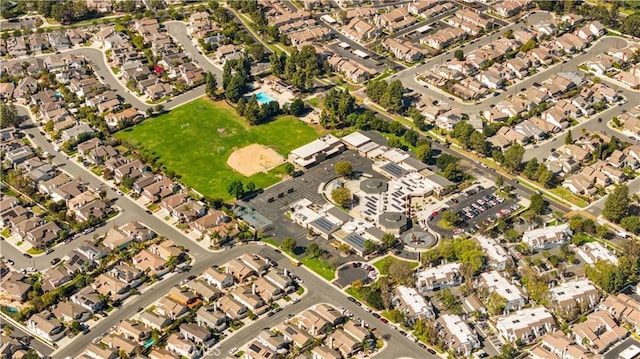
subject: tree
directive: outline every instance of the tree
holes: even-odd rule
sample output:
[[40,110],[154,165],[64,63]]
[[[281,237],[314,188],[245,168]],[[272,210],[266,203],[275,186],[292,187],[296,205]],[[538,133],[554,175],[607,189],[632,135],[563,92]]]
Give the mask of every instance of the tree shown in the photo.
[[331,196],[334,202],[338,204],[343,207],[347,207],[351,202],[352,198],[349,189],[342,187],[334,189],[331,193]]
[[295,116],[299,116],[303,114],[306,109],[306,107],[304,103],[301,99],[297,98],[296,98],[289,104],[288,109],[288,113]]
[[312,243],[305,249],[305,253],[312,258],[318,258],[322,254],[322,250],[317,243]]
[[453,225],[458,222],[459,219],[456,213],[452,211],[446,210],[443,214],[443,220],[449,224],[449,225]]
[[206,74],[205,87],[205,91],[208,97],[213,99],[216,98],[217,86],[218,86],[216,77],[211,72],[207,72]]
[[21,123],[21,119],[18,114],[16,106],[14,104],[10,104],[0,103],[0,128],[14,127],[18,127]]
[[511,172],[515,172],[520,166],[525,150],[519,143],[515,143],[505,152],[503,164],[505,168]]
[[295,239],[288,237],[283,240],[281,244],[281,248],[286,252],[290,253],[294,253],[293,252],[297,245],[297,243]]
[[495,183],[498,189],[499,189],[503,186],[504,182],[504,179],[502,175],[498,175],[496,179]]
[[640,234],[640,217],[638,216],[632,215],[634,216],[629,216],[625,217],[620,221],[620,225],[626,230],[635,234]]
[[340,161],[335,164],[335,169],[337,174],[343,177],[349,177],[352,175],[353,169],[351,163],[347,161]]
[[546,188],[547,188],[551,187],[553,179],[553,172],[545,167],[541,165],[541,169],[538,173],[538,182]]
[[412,271],[411,267],[409,263],[405,261],[396,260],[392,261],[388,268],[389,277],[395,283],[400,285],[408,283],[412,278]]
[[529,209],[535,213],[538,214],[542,214],[545,208],[545,202],[543,197],[541,194],[535,193],[537,194],[532,195],[530,199],[530,204]]
[[244,196],[245,192],[243,183],[239,180],[234,180],[228,185],[227,189],[227,193],[228,193],[238,199],[242,198]]
[[292,175],[293,174],[295,170],[295,166],[291,163],[290,162],[286,162],[284,165],[284,169],[285,171],[288,175]]
[[394,246],[396,242],[396,238],[394,234],[390,233],[385,233],[382,238],[382,243],[385,247],[389,248]]
[[234,103],[237,103],[244,93],[245,83],[244,78],[238,73],[232,77],[225,91],[225,95],[226,99]]
[[378,250],[378,246],[375,241],[370,240],[366,240],[364,243],[364,253],[368,254],[371,253],[375,252]]
[[617,187],[609,194],[607,198],[603,209],[602,214],[605,218],[613,222],[617,223],[621,222],[619,221],[626,216],[629,210],[629,197],[628,186],[623,184]]
[[568,130],[564,141],[565,145],[572,144],[573,144],[573,141],[572,134],[571,130]]
[[459,61],[463,61],[465,57],[464,58],[464,54],[463,50],[459,49],[456,49],[454,53],[454,57]]
[[431,157],[432,147],[431,142],[427,141],[426,142],[422,144],[417,147],[415,153],[418,160],[425,163],[428,162]]

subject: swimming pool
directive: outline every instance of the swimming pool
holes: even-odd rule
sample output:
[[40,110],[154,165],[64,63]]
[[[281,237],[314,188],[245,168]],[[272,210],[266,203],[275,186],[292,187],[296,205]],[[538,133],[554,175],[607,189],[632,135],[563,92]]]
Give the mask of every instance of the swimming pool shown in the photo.
[[260,105],[271,102],[275,101],[275,99],[274,99],[268,95],[262,92],[256,92],[255,95]]
[[17,313],[19,312],[18,308],[9,306],[7,306],[5,307],[7,312],[10,313]]

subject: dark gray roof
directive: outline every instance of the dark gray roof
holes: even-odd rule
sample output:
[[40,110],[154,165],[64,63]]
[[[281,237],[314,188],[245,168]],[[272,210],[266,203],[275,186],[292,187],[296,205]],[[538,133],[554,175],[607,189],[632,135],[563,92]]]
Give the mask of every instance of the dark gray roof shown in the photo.
[[438,184],[443,187],[444,187],[455,184],[447,179],[436,174],[433,174],[426,177],[426,178]]
[[407,218],[404,214],[397,212],[385,212],[380,215],[379,219],[379,223],[383,226],[387,228],[399,228],[403,227],[407,225]]
[[338,230],[339,226],[334,223],[330,221],[325,217],[321,217],[311,222],[310,225],[311,226],[316,230],[328,235]]
[[380,167],[383,170],[393,176],[397,178],[401,177],[407,174],[409,172],[395,163],[388,163]]
[[363,180],[360,184],[360,189],[364,192],[368,194],[376,194],[385,192],[388,188],[387,182],[379,179],[373,178]]
[[343,222],[347,222],[353,218],[352,216],[351,216],[347,213],[337,207],[331,207],[327,212],[327,213]]
[[359,235],[355,233],[351,233],[346,237],[342,240],[346,243],[350,245],[355,249],[361,252],[364,252],[364,244],[366,240],[366,239]]
[[405,158],[402,162],[411,167],[415,170],[420,171],[427,168],[426,164],[412,157]]
[[373,226],[366,229],[365,228],[365,232],[378,239],[381,240],[382,238],[385,234],[385,232],[378,228]]

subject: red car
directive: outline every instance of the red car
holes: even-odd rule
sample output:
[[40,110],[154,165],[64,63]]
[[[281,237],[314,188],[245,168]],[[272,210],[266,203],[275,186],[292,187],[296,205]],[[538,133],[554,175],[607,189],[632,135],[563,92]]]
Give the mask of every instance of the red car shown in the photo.
[[386,323],[384,324],[388,323],[388,320],[386,318],[380,318],[381,322]]

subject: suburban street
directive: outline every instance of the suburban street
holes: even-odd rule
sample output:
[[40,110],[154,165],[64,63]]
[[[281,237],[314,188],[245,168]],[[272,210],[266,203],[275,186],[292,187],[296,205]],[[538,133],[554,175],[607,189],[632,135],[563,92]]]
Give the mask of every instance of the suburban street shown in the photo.
[[218,347],[223,356],[233,347],[238,347],[256,337],[263,327],[271,327],[283,320],[291,313],[298,313],[304,308],[320,303],[325,302],[344,307],[368,323],[372,327],[377,327],[376,335],[385,339],[386,347],[377,357],[383,359],[396,359],[400,357],[425,358],[435,358],[417,345],[411,342],[387,324],[383,323],[355,304],[347,300],[345,294],[319,277],[306,270],[293,266],[286,257],[275,252],[272,248],[249,244],[237,246],[219,253],[211,254],[201,260],[197,260],[189,273],[177,273],[155,284],[141,295],[134,297],[128,301],[120,308],[112,312],[108,318],[102,320],[93,328],[89,334],[76,337],[72,343],[57,351],[53,354],[54,358],[78,357],[84,347],[90,343],[94,338],[104,333],[112,326],[125,319],[133,317],[136,313],[138,308],[148,306],[166,294],[170,288],[193,273],[197,275],[213,264],[222,264],[244,253],[256,253],[265,251],[269,257],[278,262],[280,268],[285,268],[294,273],[304,280],[304,285],[307,289],[303,298],[299,303],[285,307],[282,312],[269,318],[264,316],[244,328]]
[[[238,337],[224,343],[221,347],[223,353],[227,352],[231,347],[255,337],[255,333],[264,327],[270,326],[271,321],[299,311],[298,306],[308,306],[322,302],[326,302],[346,308],[370,324],[379,328],[378,333],[386,339],[387,345],[379,357],[384,359],[405,356],[416,358],[430,357],[428,353],[404,337],[387,325],[380,322],[371,315],[347,300],[344,293],[309,271],[293,267],[286,257],[268,248],[255,245],[240,246],[217,253],[212,253],[204,249],[176,229],[157,217],[146,213],[143,208],[135,203],[128,196],[119,196],[108,190],[108,198],[115,198],[115,205],[124,213],[112,220],[118,225],[134,220],[140,221],[151,228],[159,235],[170,239],[179,245],[183,245],[194,259],[191,271],[184,273],[177,273],[153,285],[141,295],[128,300],[122,307],[110,314],[108,318],[100,320],[90,333],[76,337],[72,342],[54,353],[54,358],[78,357],[85,346],[97,337],[122,320],[133,317],[139,307],[146,307],[167,293],[170,287],[176,285],[191,274],[199,275],[208,267],[215,264],[220,265],[250,249],[270,250],[269,256],[283,267],[293,271],[304,280],[308,289],[305,298],[299,303],[282,311],[279,315],[266,319],[260,319],[240,333]],[[91,187],[108,186],[88,170],[61,153],[55,152],[53,147],[40,132],[37,127],[24,130],[28,134],[33,135],[32,141],[37,146],[54,155],[52,163],[60,167],[70,175],[81,179]],[[47,267],[51,258],[63,256],[88,237],[93,238],[93,233],[68,244],[57,246],[54,254],[37,256],[38,270]],[[19,250],[5,242],[0,243],[3,255],[14,259],[18,268],[32,265],[32,260],[23,257]],[[103,233],[113,224],[109,223],[99,229],[96,233]],[[19,106],[20,115],[27,115],[26,108]],[[50,354],[50,350],[41,353],[45,355]]]

